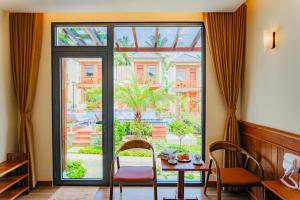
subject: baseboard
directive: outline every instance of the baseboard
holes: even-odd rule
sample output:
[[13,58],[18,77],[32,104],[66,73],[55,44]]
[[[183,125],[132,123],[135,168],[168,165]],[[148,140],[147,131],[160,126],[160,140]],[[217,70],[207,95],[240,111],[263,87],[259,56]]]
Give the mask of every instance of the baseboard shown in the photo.
[[208,182],[207,186],[210,187],[216,187],[217,186],[217,182],[215,181],[208,181]]
[[53,186],[53,182],[51,181],[38,181],[37,184],[37,186],[45,186],[52,187]]

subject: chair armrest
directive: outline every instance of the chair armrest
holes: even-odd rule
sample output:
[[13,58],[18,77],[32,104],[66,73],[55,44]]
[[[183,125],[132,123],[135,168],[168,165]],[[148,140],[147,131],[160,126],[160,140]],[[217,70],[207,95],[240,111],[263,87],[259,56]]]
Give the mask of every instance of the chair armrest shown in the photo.
[[244,168],[247,168],[248,163],[249,159],[253,160],[256,165],[258,166],[261,179],[264,180],[264,172],[261,164],[252,156],[247,152],[244,152],[244,153],[247,157],[245,163]]
[[113,158],[111,165],[111,178],[113,178],[114,172],[114,168],[116,160],[117,162],[117,167],[120,168],[119,157],[120,150],[118,150]]
[[211,168],[213,162],[215,164],[216,170],[217,182],[220,183],[220,169],[219,164],[217,160],[212,153],[209,153],[210,158],[209,169],[208,173],[212,172],[211,171]]

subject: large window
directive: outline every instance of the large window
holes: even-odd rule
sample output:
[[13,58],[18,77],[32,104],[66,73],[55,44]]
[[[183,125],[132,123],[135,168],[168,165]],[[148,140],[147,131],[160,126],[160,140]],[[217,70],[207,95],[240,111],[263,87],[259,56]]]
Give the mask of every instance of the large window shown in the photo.
[[[123,142],[136,138],[145,139],[153,145],[156,155],[166,148],[172,148],[180,152],[204,155],[205,118],[205,67],[203,58],[205,58],[204,29],[202,24],[150,24],[144,23],[131,25],[127,24],[91,24],[87,23],[75,24],[53,24],[52,30],[53,60],[52,78],[53,96],[53,140],[54,162],[54,180],[56,184],[88,185],[97,184],[108,185],[110,164],[114,154]],[[135,150],[121,153],[121,165],[151,165],[151,153],[147,151]],[[160,165],[160,159],[157,158],[157,172],[159,184],[175,184],[177,180],[177,172],[162,172]],[[201,173],[188,172],[185,177],[187,182],[192,184],[203,182],[203,177]]]
[[[204,83],[201,82],[203,74],[204,66],[200,56],[203,54],[202,44],[203,36],[203,26],[152,26],[146,24],[142,26],[116,26],[114,30],[114,39],[115,43],[114,58],[114,115],[115,129],[114,133],[115,149],[118,149],[123,142],[135,138],[140,138],[145,139],[152,144],[157,155],[166,148],[172,148],[180,152],[195,154],[203,154],[203,141],[204,131],[203,127],[204,113],[202,106],[204,103]],[[128,165],[151,165],[151,153],[147,151],[137,150],[121,153],[121,163]],[[157,173],[159,182],[164,183],[176,182],[177,178],[177,172],[165,172],[161,170],[159,157],[157,160]],[[202,173],[187,172],[185,178],[187,182],[193,183],[202,181],[201,177]]]

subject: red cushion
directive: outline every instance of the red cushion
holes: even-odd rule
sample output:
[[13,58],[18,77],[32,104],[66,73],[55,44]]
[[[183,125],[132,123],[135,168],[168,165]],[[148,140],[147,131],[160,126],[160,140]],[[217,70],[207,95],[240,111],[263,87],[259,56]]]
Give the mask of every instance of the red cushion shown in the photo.
[[114,176],[114,182],[123,183],[146,183],[153,182],[154,178],[153,172],[153,168],[149,166],[140,166],[142,167],[136,166],[121,166],[117,171],[115,175]]

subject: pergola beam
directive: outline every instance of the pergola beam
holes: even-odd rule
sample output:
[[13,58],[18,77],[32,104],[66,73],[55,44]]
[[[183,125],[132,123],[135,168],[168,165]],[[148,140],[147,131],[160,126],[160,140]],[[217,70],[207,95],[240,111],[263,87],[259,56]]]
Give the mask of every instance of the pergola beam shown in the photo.
[[181,31],[181,27],[178,27],[176,34],[175,40],[173,44],[173,48],[175,49],[178,43],[179,39],[180,31]]
[[194,49],[197,44],[201,36],[201,33],[202,29],[200,28],[192,43],[191,45],[192,49],[193,47]]
[[71,38],[80,46],[85,46],[86,44],[83,40],[76,38],[78,37],[74,35],[72,31],[71,31],[67,28],[63,28],[63,30],[66,34],[70,36],[70,38]]
[[155,39],[154,48],[157,48],[158,44],[159,34],[159,27],[156,27],[155,32]]
[[146,48],[148,47],[142,48],[125,48],[119,47],[121,48],[115,48],[115,52],[197,52],[201,51],[201,48],[183,47],[179,47],[175,48],[171,47],[161,48]]
[[137,48],[139,48],[138,45],[138,43],[136,31],[135,27],[132,27],[132,31],[134,39],[136,49]]
[[98,45],[103,45],[103,42],[99,40],[95,32],[96,31],[92,31],[95,30],[90,28],[91,27],[86,27],[85,30],[86,32],[94,42]]

